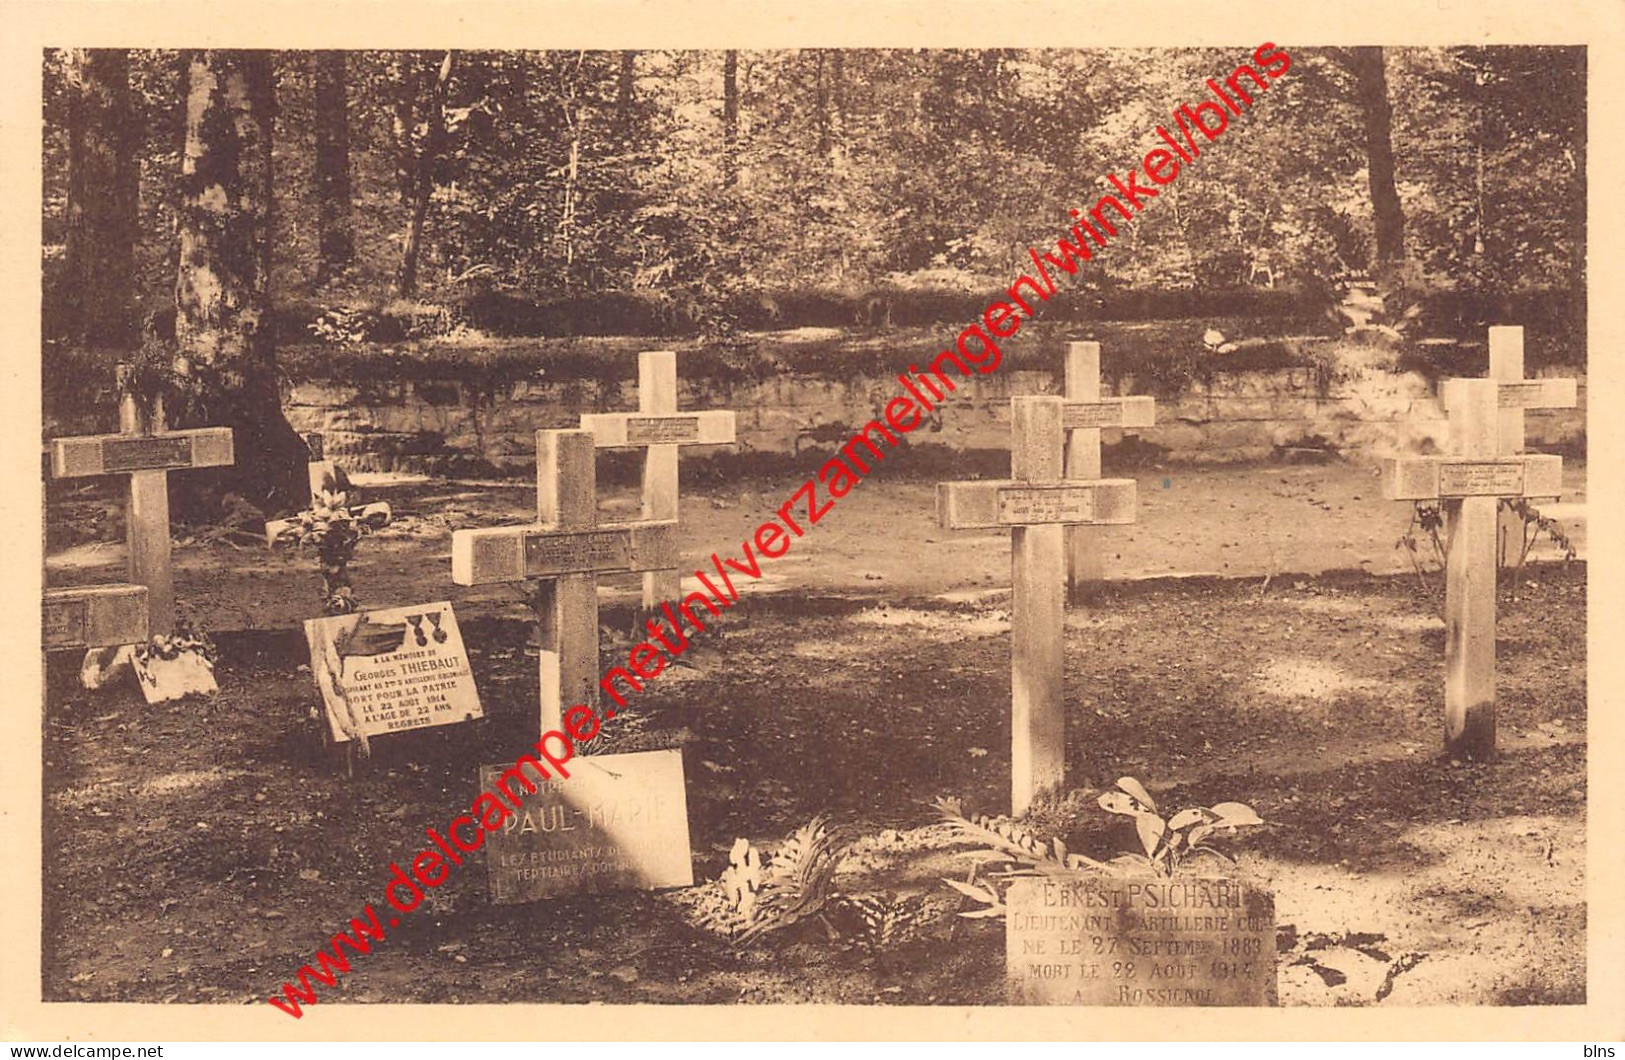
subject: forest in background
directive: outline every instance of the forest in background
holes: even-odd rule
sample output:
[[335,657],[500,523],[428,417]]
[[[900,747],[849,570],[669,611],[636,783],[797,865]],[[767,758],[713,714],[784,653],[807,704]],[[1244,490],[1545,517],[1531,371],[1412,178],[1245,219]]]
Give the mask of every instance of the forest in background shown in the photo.
[[[1086,207],[1145,155],[1151,129],[1249,57],[1243,49],[951,50],[806,49],[789,51],[434,51],[416,52],[48,51],[44,57],[45,375],[77,363],[98,378],[140,346],[197,395],[213,377],[215,400],[171,401],[179,420],[258,424],[247,450],[270,448],[284,465],[297,455],[274,410],[276,346],[315,343],[341,348],[447,336],[687,335],[726,343],[741,330],[818,325],[873,327],[961,320],[1028,266],[1027,247],[1055,238],[1072,206]],[[1293,68],[1090,267],[1065,318],[1181,317],[1226,311],[1292,317],[1314,315],[1353,273],[1441,305],[1465,328],[1516,305],[1584,324],[1586,55],[1583,47],[1302,48],[1289,45]]]

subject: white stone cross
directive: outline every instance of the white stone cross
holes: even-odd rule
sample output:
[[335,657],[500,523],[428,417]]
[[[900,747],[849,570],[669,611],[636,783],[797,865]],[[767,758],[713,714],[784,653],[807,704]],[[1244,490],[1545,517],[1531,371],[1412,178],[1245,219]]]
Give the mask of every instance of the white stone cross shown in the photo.
[[[233,430],[220,427],[165,431],[162,401],[156,399],[151,415],[144,420],[133,395],[125,393],[120,404],[120,434],[56,438],[51,443],[51,475],[59,478],[129,474],[128,499],[125,513],[128,549],[128,582],[145,588],[149,633],[155,636],[174,632],[174,603],[167,473],[172,470],[225,466],[234,464]],[[127,378],[127,368],[120,366],[121,379]]]
[[[1066,431],[1065,478],[1087,482],[1101,477],[1101,427],[1139,428],[1155,426],[1155,402],[1150,396],[1100,398],[1100,343],[1091,341],[1068,342],[1065,366],[1065,404],[1062,423]],[[1066,528],[1069,591],[1074,600],[1089,583],[1098,583],[1103,577],[1103,557],[1099,532],[1089,525],[1071,525]]]
[[1445,734],[1447,752],[1455,759],[1489,760],[1495,747],[1495,617],[1497,561],[1496,547],[1498,498],[1506,497],[1547,498],[1561,496],[1562,457],[1551,455],[1498,455],[1499,413],[1504,385],[1493,379],[1451,379],[1440,390],[1448,413],[1452,456],[1391,459],[1383,463],[1383,492],[1388,500],[1441,500],[1446,524],[1446,641]]
[[[642,518],[646,520],[679,520],[679,445],[730,444],[735,441],[735,413],[724,410],[678,413],[676,359],[674,351],[646,351],[639,354],[639,410],[635,413],[583,414],[580,428],[590,432],[598,448],[643,447]],[[642,603],[645,609],[658,607],[663,601],[680,601],[680,573],[674,561],[672,569],[653,570],[644,574]]]
[[452,573],[455,584],[470,586],[541,579],[537,608],[540,646],[540,731],[561,730],[562,713],[568,705],[597,703],[599,657],[596,582],[598,574],[644,572],[674,568],[678,563],[676,522],[646,521],[600,526],[597,522],[596,479],[593,436],[586,430],[542,430],[537,432],[537,522],[533,525],[456,531],[452,543]]
[[[1500,384],[1497,393],[1498,421],[1498,455],[1516,455],[1525,451],[1524,410],[1529,409],[1572,408],[1577,405],[1577,381],[1569,378],[1525,379],[1523,328],[1518,326],[1491,326],[1489,330],[1489,377]],[[1524,531],[1523,519],[1513,511],[1501,511],[1498,523],[1498,557],[1502,566],[1514,566],[1521,555]]]
[[1135,522],[1136,484],[1132,479],[1069,480],[1063,478],[1062,437],[1066,401],[1058,397],[1013,397],[1011,480],[939,483],[937,496],[938,524],[949,529],[1012,527],[1012,813],[1025,813],[1037,793],[1064,780],[1065,723],[1062,693],[1066,565],[1063,528],[1068,525],[1117,525]]

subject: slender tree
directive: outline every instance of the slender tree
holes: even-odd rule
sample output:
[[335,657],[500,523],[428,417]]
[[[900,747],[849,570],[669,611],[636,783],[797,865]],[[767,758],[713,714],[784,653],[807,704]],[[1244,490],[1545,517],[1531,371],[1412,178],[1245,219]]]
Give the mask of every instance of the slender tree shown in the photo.
[[315,282],[319,285],[329,282],[352,262],[354,254],[348,113],[348,85],[346,55],[343,51],[319,51],[314,56],[315,153],[314,158],[314,180],[318,209],[318,264]]
[[737,181],[739,148],[738,139],[739,100],[738,77],[738,53],[734,50],[729,50],[724,53],[723,86],[724,98],[723,102],[724,184],[730,187]]
[[287,422],[280,404],[269,297],[274,93],[269,51],[203,50],[190,53],[185,84],[186,134],[179,192],[180,267],[176,286],[177,370],[184,385],[184,420],[228,425],[235,429],[236,464],[203,485],[205,494],[229,489],[269,513],[301,507],[308,501],[305,444]]
[[454,52],[447,50],[429,87],[428,101],[417,100],[420,76],[409,78],[401,91],[412,93],[403,108],[408,115],[414,113],[421,102],[422,116],[405,127],[410,179],[410,216],[396,288],[397,297],[410,298],[416,293],[423,232],[434,185],[435,170],[446,138],[445,104],[453,65]]
[[1388,96],[1384,50],[1374,45],[1345,49],[1340,56],[1356,78],[1356,91],[1363,118],[1366,143],[1368,181],[1373,209],[1377,263],[1379,267],[1404,257],[1404,216],[1395,183],[1395,163],[1392,142],[1392,109]]
[[131,148],[137,139],[131,108],[128,53],[122,49],[75,49],[67,56],[68,108],[68,156],[65,307],[72,337],[89,346],[128,352],[137,345],[139,332],[134,301],[134,248],[137,237],[137,174]]

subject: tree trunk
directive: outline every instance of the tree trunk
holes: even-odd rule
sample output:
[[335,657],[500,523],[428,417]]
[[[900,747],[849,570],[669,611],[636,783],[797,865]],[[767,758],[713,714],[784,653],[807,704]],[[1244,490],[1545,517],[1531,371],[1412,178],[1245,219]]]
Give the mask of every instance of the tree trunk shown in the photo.
[[415,296],[423,230],[434,185],[434,170],[446,134],[444,109],[453,60],[453,52],[447,51],[432,86],[430,98],[425,107],[425,130],[410,129],[412,176],[412,207],[397,285],[396,295],[404,300]]
[[341,51],[322,51],[315,54],[315,143],[314,178],[319,214],[319,254],[315,283],[319,286],[329,282],[351,264],[354,254],[348,124],[346,55]]
[[630,127],[632,112],[636,100],[635,93],[635,68],[637,51],[625,50],[620,53],[617,87],[617,97],[616,106],[619,122],[623,129]]
[[65,296],[66,319],[74,339],[88,346],[121,351],[133,350],[140,340],[134,297],[134,249],[137,225],[137,176],[131,148],[136,132],[131,116],[128,54],[122,49],[74,49],[67,61],[69,134]]
[[226,425],[235,429],[235,467],[181,476],[194,500],[193,514],[230,490],[269,513],[304,507],[308,500],[305,444],[284,418],[280,403],[269,302],[272,184],[271,142],[274,96],[269,51],[208,50],[191,52],[186,83],[187,125],[179,193],[180,265],[176,288],[177,369],[185,387],[185,423]]
[[738,133],[739,99],[737,79],[738,63],[738,51],[728,50],[724,54],[723,91],[724,186],[731,187],[736,183],[738,174]]
[[1357,81],[1357,92],[1364,119],[1368,164],[1368,181],[1373,208],[1377,263],[1379,267],[1402,259],[1404,254],[1403,232],[1404,222],[1402,209],[1395,185],[1395,165],[1392,144],[1392,113],[1387,91],[1384,54],[1382,47],[1364,46],[1349,49],[1351,65]]

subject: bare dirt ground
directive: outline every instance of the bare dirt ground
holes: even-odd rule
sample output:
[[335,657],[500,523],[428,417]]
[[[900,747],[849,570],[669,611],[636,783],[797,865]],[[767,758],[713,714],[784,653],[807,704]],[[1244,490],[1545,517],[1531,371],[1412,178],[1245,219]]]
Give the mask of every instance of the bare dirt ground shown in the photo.
[[[1140,521],[1109,540],[1110,586],[1067,617],[1068,798],[1038,807],[1031,823],[1098,857],[1132,844],[1091,795],[1123,774],[1143,779],[1165,806],[1248,801],[1268,823],[1231,845],[1245,871],[1277,894],[1282,1005],[1569,1004],[1585,1000],[1585,564],[1531,567],[1515,602],[1503,593],[1498,639],[1500,759],[1459,767],[1439,760],[1443,621],[1395,545],[1409,508],[1382,500],[1369,471],[1336,466],[1140,472]],[[933,826],[932,797],[955,794],[980,811],[1004,808],[1009,792],[1008,546],[1001,536],[936,530],[930,482],[871,480],[850,495],[618,722],[606,749],[682,746],[697,880],[716,877],[736,836],[769,845],[818,812],[836,815],[860,837],[835,882],[847,894],[924,893],[935,916],[911,940],[875,953],[809,927],[768,937],[743,953],[689,921],[684,892],[634,893],[495,907],[478,865],[462,870],[328,996],[348,1001],[799,1002],[999,1004],[1003,998],[1003,926],[952,917],[960,899],[939,880],[965,874],[964,845]],[[479,764],[511,759],[534,712],[537,673],[517,592],[455,589],[449,579],[449,529],[523,520],[532,498],[522,486],[393,481],[367,491],[395,503],[401,519],[363,547],[355,582],[365,605],[456,600],[487,719],[381,739],[350,780],[307,716],[316,696],[296,622],[314,613],[318,580],[312,558],[216,543],[178,548],[177,595],[221,644],[219,697],[148,709],[131,685],[94,693],[77,688],[77,658],[53,657],[46,690],[45,997],[51,1000],[261,1003],[380,890],[390,861],[415,852],[424,827],[470,801]],[[733,547],[797,485],[790,477],[684,489],[685,556]],[[116,577],[118,548],[92,542],[53,555],[53,582]],[[624,656],[630,581],[605,593],[605,657]],[[623,489],[605,502],[606,517],[626,517],[633,501]],[[51,514],[67,521],[89,498],[71,497]]]

